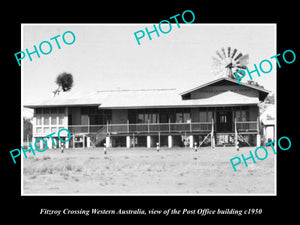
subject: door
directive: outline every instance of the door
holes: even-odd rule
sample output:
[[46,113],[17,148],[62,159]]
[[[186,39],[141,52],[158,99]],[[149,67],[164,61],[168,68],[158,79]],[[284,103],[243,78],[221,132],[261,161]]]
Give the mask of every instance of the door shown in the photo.
[[217,122],[217,127],[216,128],[218,132],[232,132],[232,112],[230,111],[219,111],[221,112],[217,112]]

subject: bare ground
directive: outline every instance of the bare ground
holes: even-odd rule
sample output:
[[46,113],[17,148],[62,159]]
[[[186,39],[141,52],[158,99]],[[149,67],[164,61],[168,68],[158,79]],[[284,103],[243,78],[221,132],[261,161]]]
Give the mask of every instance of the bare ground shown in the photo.
[[[254,153],[256,147],[246,147],[237,152],[234,148],[228,147],[212,149],[208,147],[199,149],[196,153],[193,149],[176,148],[168,149],[162,149],[158,152],[154,149],[139,148],[131,149],[120,148],[109,149],[106,155],[103,154],[103,148],[91,149],[67,149],[63,154],[58,150],[47,150],[42,153],[37,152],[35,156],[31,156],[27,159],[23,158],[23,194],[94,194],[98,195],[105,194],[192,194],[196,195],[203,194],[275,194],[275,157],[272,150],[268,147],[269,155],[265,160],[256,160],[255,165],[251,159],[247,161],[248,167],[243,163],[237,166],[237,172],[233,170],[230,159],[243,153],[245,157],[249,157],[249,149]],[[265,153],[259,151],[259,156],[263,157]]]

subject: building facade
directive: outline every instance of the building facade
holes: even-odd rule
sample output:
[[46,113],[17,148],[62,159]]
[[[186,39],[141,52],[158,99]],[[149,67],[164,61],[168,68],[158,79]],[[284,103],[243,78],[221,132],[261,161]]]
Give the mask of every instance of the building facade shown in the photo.
[[[103,146],[118,147],[156,147],[157,145],[170,147],[177,146],[185,146],[189,147],[209,145],[214,146],[234,145],[236,139],[240,140],[240,145],[260,145],[261,134],[258,103],[266,98],[269,92],[261,87],[245,84],[240,85],[235,79],[223,77],[181,93],[174,89],[123,90],[103,91],[77,96],[72,93],[65,93],[43,102],[24,106],[34,109],[33,128],[33,142],[38,138],[42,138],[65,127],[71,132],[72,136],[66,147],[78,148]],[[48,136],[47,141],[48,147],[53,148],[52,141]],[[55,141],[59,147],[59,139],[54,135]]]

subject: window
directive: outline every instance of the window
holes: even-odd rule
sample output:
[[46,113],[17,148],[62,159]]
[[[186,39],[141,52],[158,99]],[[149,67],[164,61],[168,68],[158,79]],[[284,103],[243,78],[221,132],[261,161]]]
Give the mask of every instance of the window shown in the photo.
[[81,115],[81,125],[88,125],[89,120],[88,115]]
[[190,115],[190,113],[183,113],[183,121],[186,122],[190,121],[191,120]]
[[189,122],[191,118],[190,117],[190,113],[183,113],[179,112],[181,113],[176,113],[176,121],[174,122],[179,123],[185,123]]
[[213,117],[213,115],[212,111],[208,111],[207,114],[207,122],[211,122]]
[[240,111],[236,111],[236,120],[239,121],[247,121],[247,111],[245,110],[238,110]]
[[59,125],[62,125],[64,121],[64,117],[63,116],[59,116]]
[[157,113],[141,113],[137,114],[137,123],[159,123],[159,114]]
[[37,127],[36,129],[36,133],[42,133],[42,128],[41,127]]
[[48,133],[46,134],[50,133],[50,128],[48,127],[44,127],[44,129],[43,133]]
[[51,125],[57,125],[57,116],[56,115],[52,115],[51,118]]
[[151,122],[151,114],[146,114],[148,113],[144,114],[144,122],[146,123]]
[[143,123],[144,121],[144,114],[138,114],[137,123]]
[[241,115],[242,121],[247,121],[246,111],[244,110],[245,111],[241,111]]
[[36,125],[42,125],[42,117],[41,116],[37,116],[36,119]]
[[50,116],[46,115],[44,117],[44,125],[49,125],[49,117]]
[[206,111],[200,111],[200,122],[206,122],[207,118],[206,117]]
[[182,113],[176,113],[176,123],[182,123],[183,121],[183,117]]
[[225,115],[221,115],[219,116],[220,122],[221,123],[227,123],[227,116]]
[[57,132],[57,128],[55,127],[51,127],[51,133],[55,132],[56,133]]
[[152,123],[159,123],[159,114],[152,114]]
[[213,112],[211,111],[200,111],[200,122],[211,122],[213,117]]

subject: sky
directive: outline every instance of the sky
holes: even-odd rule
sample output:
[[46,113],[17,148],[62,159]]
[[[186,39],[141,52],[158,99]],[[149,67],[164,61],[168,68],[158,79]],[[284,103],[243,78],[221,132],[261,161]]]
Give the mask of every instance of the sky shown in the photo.
[[[166,34],[161,33],[159,38],[155,33],[151,33],[152,41],[146,36],[140,40],[141,46],[137,43],[134,33],[140,30],[153,29],[153,24],[159,23],[147,24],[22,24],[22,52],[26,49],[30,52],[34,50],[34,44],[37,48],[42,41],[49,41],[52,45],[52,52],[47,55],[40,54],[40,59],[33,53],[31,62],[27,55],[22,61],[22,97],[23,104],[28,104],[54,97],[52,92],[57,88],[55,80],[58,75],[63,72],[72,73],[74,80],[74,86],[70,92],[83,93],[100,90],[135,89],[175,88],[182,92],[200,85],[216,78],[212,71],[212,57],[216,56],[216,50],[229,47],[236,48],[244,54],[249,54],[249,69],[254,68],[253,64],[259,65],[260,61],[268,59],[274,64],[271,72],[258,77],[252,73],[253,80],[264,86],[265,89],[276,92],[276,72],[275,59],[271,60],[270,57],[276,54],[276,24],[186,24],[182,22],[179,29],[176,23],[172,24],[172,30]],[[76,40],[72,45],[66,45],[61,38],[66,31],[71,31],[75,34]],[[57,48],[55,41],[49,39],[60,34],[58,39],[61,49]],[[66,40],[71,41],[71,36],[66,36]],[[244,83],[249,78],[243,78]],[[44,45],[45,52],[48,46]],[[167,26],[162,28],[167,31]]]

